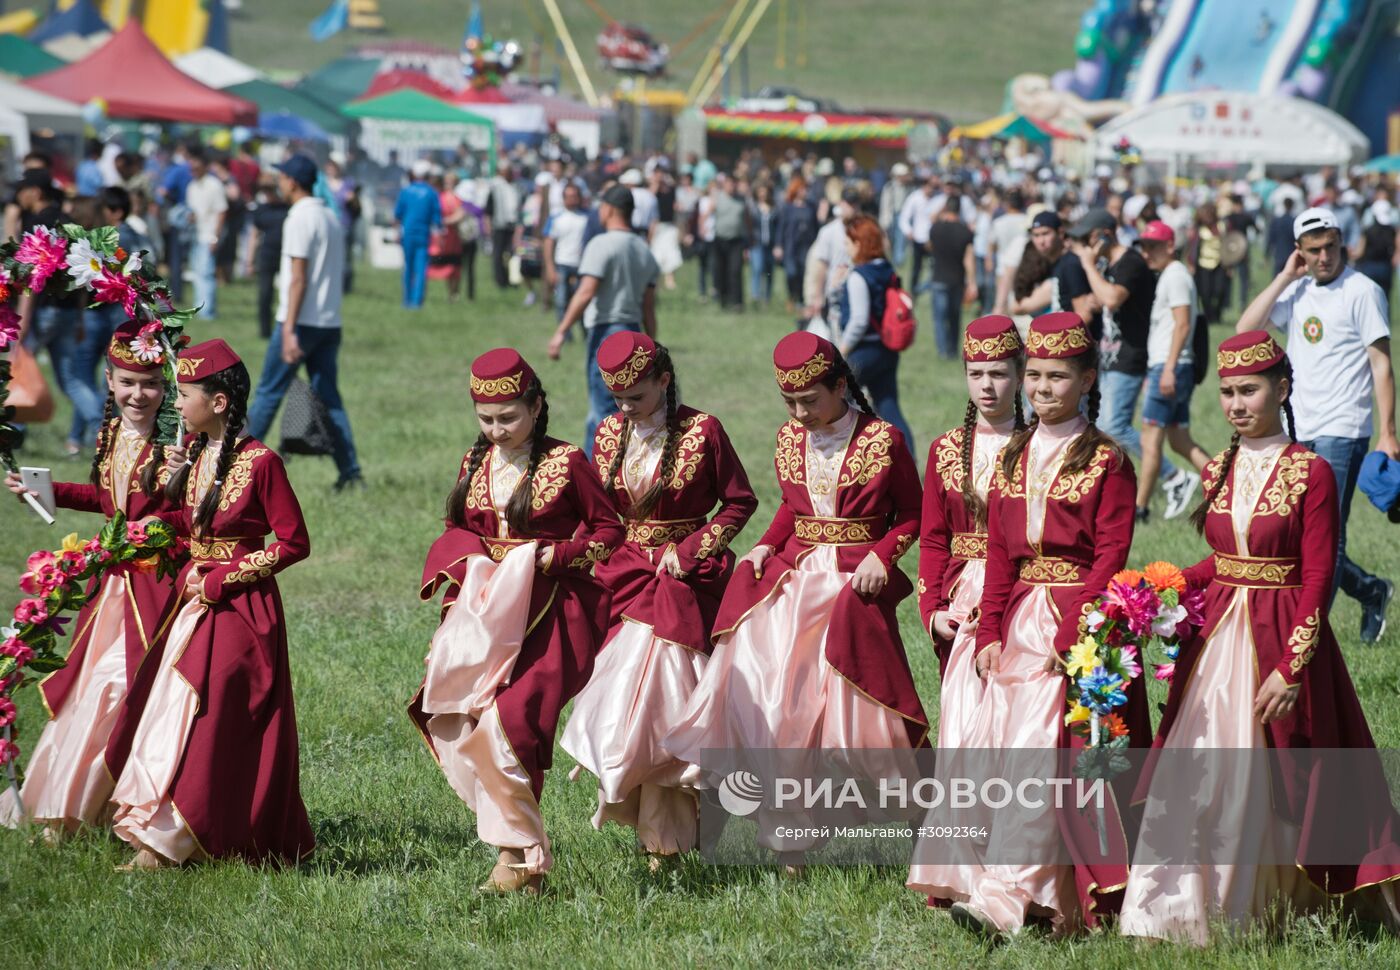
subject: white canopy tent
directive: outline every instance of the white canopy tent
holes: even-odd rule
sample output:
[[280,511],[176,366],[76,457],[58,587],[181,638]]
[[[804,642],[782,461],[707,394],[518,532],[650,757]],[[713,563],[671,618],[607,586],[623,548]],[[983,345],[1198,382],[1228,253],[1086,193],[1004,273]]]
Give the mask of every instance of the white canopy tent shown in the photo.
[[263,78],[263,74],[256,69],[220,51],[205,47],[175,58],[174,63],[180,70],[210,87],[221,89]]
[[1165,96],[1114,118],[1095,132],[1096,153],[1101,158],[1112,158],[1115,146],[1125,137],[1150,162],[1281,166],[1290,167],[1341,166],[1364,161],[1370,154],[1369,140],[1355,126],[1331,110],[1307,100],[1242,92],[1208,91]]
[[81,106],[60,98],[0,78],[0,104],[18,113],[26,118],[30,128],[49,128],[57,133],[81,136],[85,130]]
[[20,161],[30,150],[29,126],[26,116],[0,103],[0,173],[8,174],[16,169]]
[[540,133],[549,131],[545,108],[539,104],[517,103],[465,102],[460,105],[463,109],[494,121],[498,130],[502,132],[521,133]]

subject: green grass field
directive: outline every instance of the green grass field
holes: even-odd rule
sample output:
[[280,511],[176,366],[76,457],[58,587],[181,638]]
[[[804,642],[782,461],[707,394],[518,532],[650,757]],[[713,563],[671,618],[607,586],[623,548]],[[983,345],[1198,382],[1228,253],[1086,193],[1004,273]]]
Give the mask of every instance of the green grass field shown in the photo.
[[[958,122],[976,121],[1001,110],[1007,80],[1022,72],[1050,73],[1073,64],[1073,41],[1089,0],[875,0],[867,4],[828,0],[780,0],[771,6],[749,41],[749,77],[753,91],[766,84],[793,86],[810,95],[834,99],[847,108],[882,107],[939,111]],[[723,15],[682,49],[675,49],[717,9],[730,7],[728,0],[685,3],[678,0],[561,0],[559,5],[595,87],[602,93],[611,90],[618,77],[597,64],[596,37],[604,22],[589,6],[598,6],[621,21],[642,25],[673,48],[670,79],[657,83],[687,89],[724,21]],[[310,40],[305,26],[329,5],[329,0],[244,0],[242,12],[231,21],[232,54],[267,70],[305,72],[374,38],[348,31],[318,45]],[[460,44],[470,4],[424,0],[418,3],[380,3],[390,37],[423,40],[453,48]],[[543,5],[533,0],[516,3],[483,0],[485,30],[498,39],[516,39],[525,46],[543,37],[540,74],[552,75],[556,62],[554,34]],[[776,67],[781,7],[789,7],[785,68]],[[799,8],[807,7],[806,63],[799,63]],[[566,90],[578,90],[562,54],[558,59]],[[733,96],[741,94],[738,65],[731,79]]]
[[[275,872],[228,863],[134,876],[112,871],[129,854],[122,843],[95,833],[56,849],[31,846],[20,833],[0,832],[0,950],[6,967],[384,967],[535,966],[554,959],[586,967],[727,966],[819,967],[832,965],[1041,967],[1067,965],[1177,968],[1183,955],[1171,947],[1143,949],[1107,934],[1057,944],[1032,931],[1006,946],[988,951],[903,888],[903,868],[815,868],[800,882],[783,881],[769,868],[722,868],[688,860],[673,872],[652,876],[625,829],[592,830],[594,789],[565,778],[572,762],[560,751],[546,788],[544,811],[557,863],[544,899],[486,897],[474,891],[495,859],[413,731],[403,709],[418,681],[438,610],[415,599],[420,567],[463,453],[476,433],[465,381],[471,357],[504,342],[525,350],[551,392],[552,433],[577,441],[585,412],[579,341],[555,364],[542,353],[553,318],[485,285],[477,304],[447,306],[435,287],[426,311],[402,312],[396,275],[362,271],[348,305],[342,379],[370,489],[333,497],[330,459],[296,459],[289,469],[312,530],[313,556],[282,575],[301,735],[302,787],[320,845],[313,859],[297,870]],[[771,377],[770,347],[790,326],[780,311],[725,316],[693,299],[693,275],[686,274],[683,291],[660,296],[662,337],[674,349],[686,401],[722,416],[750,472],[763,504],[736,548],[751,546],[775,509],[772,436],[785,415]],[[1400,944],[1325,920],[1298,922],[1283,943],[1252,937],[1189,955],[1195,967],[1340,967],[1400,965]],[[1392,632],[1374,649],[1357,645],[1357,609],[1343,601],[1333,619],[1379,744],[1400,745],[1400,641]],[[921,447],[960,418],[965,398],[958,366],[936,362],[928,329],[902,361],[902,394]],[[97,517],[64,511],[51,529],[13,503],[0,516],[0,607],[11,608],[23,558],[69,532],[95,533]],[[222,320],[191,325],[193,337],[226,336],[257,369],[263,352],[253,319],[253,289],[245,282],[221,294]],[[1382,574],[1400,575],[1394,528],[1362,499],[1352,517],[1354,558]],[[1140,529],[1132,560],[1196,561],[1205,546],[1184,524],[1173,521]],[[912,599],[901,607],[902,629],[929,713],[937,708],[936,666]],[[58,479],[80,479],[87,465],[60,457],[66,410],[54,423],[35,429],[24,462],[52,466]],[[1227,436],[1208,383],[1196,399],[1197,434],[1208,448],[1220,448]],[[32,689],[20,696],[26,752],[39,732],[42,714]]]

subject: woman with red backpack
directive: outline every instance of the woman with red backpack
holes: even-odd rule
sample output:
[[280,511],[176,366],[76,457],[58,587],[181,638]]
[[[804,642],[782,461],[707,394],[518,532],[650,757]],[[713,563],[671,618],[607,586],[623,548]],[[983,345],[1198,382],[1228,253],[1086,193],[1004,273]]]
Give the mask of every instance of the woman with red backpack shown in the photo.
[[915,450],[913,435],[900,408],[898,393],[899,352],[888,346],[882,328],[887,306],[887,290],[899,287],[895,270],[886,257],[886,236],[875,220],[868,216],[856,216],[846,227],[847,243],[851,250],[852,268],[840,293],[838,330],[832,337],[849,363],[857,381],[867,392],[876,411],[899,430],[912,455]]

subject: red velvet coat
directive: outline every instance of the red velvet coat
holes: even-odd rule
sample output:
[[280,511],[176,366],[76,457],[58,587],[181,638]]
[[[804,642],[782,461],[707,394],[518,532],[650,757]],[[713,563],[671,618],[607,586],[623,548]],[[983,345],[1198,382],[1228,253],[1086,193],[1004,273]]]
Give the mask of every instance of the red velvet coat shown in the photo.
[[964,489],[971,486],[965,480],[962,462],[962,448],[965,429],[959,426],[936,438],[930,446],[924,482],[917,592],[922,623],[932,638],[942,675],[952,641],[938,635],[932,627],[935,613],[949,609],[953,589],[969,559],[985,559],[987,554],[986,526],[974,522],[963,500]]
[[[125,623],[127,687],[131,686],[135,674],[153,645],[159,641],[179,588],[171,579],[157,579],[154,573],[140,571],[129,564],[119,568],[127,580]],[[55,716],[67,700],[83,668],[84,659],[89,648],[96,603],[101,588],[95,579],[88,587],[89,600],[76,617],[72,645],[65,666],[44,678],[37,688],[50,717]],[[55,504],[61,508],[98,513],[109,519],[118,511],[114,493],[112,459],[110,455],[99,465],[100,484],[54,482]],[[148,441],[139,453],[128,484],[125,507],[121,509],[129,521],[135,522],[161,511],[167,505],[161,491],[168,477],[163,469],[157,472],[157,495],[149,496],[141,490],[140,479],[154,458],[154,447]],[[109,434],[119,434],[119,420],[109,424]]]
[[[1046,572],[1038,578],[1058,582],[1047,587],[1061,624],[1053,646],[1062,655],[1079,639],[1081,621],[1114,574],[1125,568],[1133,537],[1136,481],[1130,460],[1102,444],[1085,470],[1074,474],[1061,473],[1050,489],[1041,541],[1033,546],[1027,538],[1027,470],[1030,446],[1023,449],[1009,479],[998,463],[989,492],[988,562],[977,641],[978,650],[1003,639],[1003,627],[1035,585],[1020,577],[1021,564],[1036,562]],[[1076,882],[1086,919],[1092,925],[1101,914],[1116,911],[1127,876],[1127,830],[1116,804],[1128,805],[1132,785],[1127,785],[1108,806],[1109,853],[1100,853],[1095,819],[1070,808],[1059,813],[1060,827],[1075,864]],[[1133,747],[1151,744],[1150,718],[1144,686],[1137,682],[1128,689],[1128,702],[1122,713]],[[1084,741],[1061,723],[1060,747],[1067,749],[1066,772]],[[1067,676],[1064,680],[1067,693],[1073,682]]]
[[837,559],[841,572],[852,572],[869,553],[874,552],[888,570],[888,582],[879,596],[863,598],[847,585],[834,605],[824,652],[830,665],[872,699],[903,716],[912,745],[926,743],[928,722],[914,684],[895,616],[896,605],[914,590],[896,563],[916,540],[921,499],[918,471],[898,429],[864,412],[857,419],[836,486],[836,511],[838,522],[818,523],[806,484],[806,431],[797,421],[789,421],[778,431],[775,463],[783,500],[760,543],[776,550],[757,578],[751,566],[739,565],[727,589],[715,625],[715,639],[734,629],[756,605],[779,590],[783,579],[816,545],[803,538],[820,529],[828,541],[838,538]]
[[[244,438],[237,445],[211,526],[198,536],[191,534],[198,466],[191,470],[182,509],[160,515],[190,540],[191,557],[176,586],[183,589],[190,569],[201,569],[203,599],[210,605],[175,664],[176,671],[199,694],[199,711],[169,794],[205,852],[212,856],[293,861],[312,852],[314,840],[299,790],[299,755],[284,611],[274,575],[308,556],[311,544],[299,505],[279,456],[256,439]],[[158,665],[148,662],[141,667],[109,743],[106,758],[115,778],[120,775]],[[271,533],[275,539],[264,548],[264,537]]]
[[[657,637],[708,654],[711,645],[710,634],[722,595],[733,570],[734,557],[727,547],[758,507],[741,461],[717,418],[682,405],[677,411],[682,428],[671,479],[646,521],[633,521],[628,514],[633,500],[619,473],[611,483],[606,477],[622,445],[622,418],[617,413],[605,419],[596,432],[593,453],[595,467],[627,524],[627,540],[595,568],[595,577],[611,591],[610,632],[626,617],[652,626]],[[668,574],[656,575],[657,565],[666,549],[672,546],[687,577],[679,581]],[[652,481],[660,474],[659,462]]]
[[[1231,514],[1234,468],[1208,510],[1205,535],[1214,553],[1185,571],[1189,582],[1205,589],[1205,619],[1199,634],[1181,648],[1156,744],[1161,746],[1175,722],[1181,700],[1208,639],[1218,626],[1240,587],[1245,585],[1260,683],[1274,670],[1299,688],[1298,702],[1292,714],[1263,726],[1268,745],[1274,748],[1372,749],[1375,744],[1327,616],[1333,583],[1339,511],[1334,474],[1325,461],[1298,444],[1286,445],[1257,500],[1248,531],[1248,557],[1240,556]],[[1336,847],[1338,820],[1345,820],[1353,859],[1365,861],[1353,866],[1308,864],[1305,868],[1312,881],[1334,894],[1400,876],[1400,821],[1391,807],[1379,761],[1372,776],[1360,778],[1353,769],[1343,778],[1322,759],[1305,779],[1285,770],[1276,777],[1275,807],[1302,829],[1301,853],[1305,859],[1309,840],[1314,834]],[[1221,469],[1220,456],[1206,468],[1203,484],[1208,493]],[[1309,830],[1321,824],[1333,829],[1325,836]],[[1138,789],[1145,797],[1147,776]]]
[[[499,562],[511,547],[534,539],[554,551],[549,569],[536,572],[530,603],[531,625],[507,683],[498,690],[496,701],[501,724],[522,767],[530,774],[536,799],[541,795],[545,772],[552,763],[555,732],[562,708],[586,683],[608,623],[608,593],[593,577],[592,570],[623,542],[623,529],[593,467],[579,448],[554,439],[547,439],[547,449],[535,473],[529,537],[512,535],[496,512],[490,491],[491,457],[489,451],[474,475],[465,503],[465,526],[448,525],[428,552],[419,593],[425,601],[444,589],[443,614],[456,600],[471,556],[486,555]],[[409,705],[409,715],[434,751],[425,729],[429,718],[421,709],[421,687]],[[470,454],[461,462],[458,481],[468,472]]]

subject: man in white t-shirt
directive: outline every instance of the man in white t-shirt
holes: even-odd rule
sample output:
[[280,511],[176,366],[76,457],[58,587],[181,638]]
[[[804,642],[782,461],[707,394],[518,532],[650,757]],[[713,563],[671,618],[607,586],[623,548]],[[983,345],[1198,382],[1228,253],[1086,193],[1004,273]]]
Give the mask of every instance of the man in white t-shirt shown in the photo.
[[185,203],[190,212],[194,227],[194,241],[192,245],[190,267],[194,280],[196,301],[201,305],[198,316],[211,320],[216,314],[216,255],[228,208],[227,192],[222,182],[210,172],[207,159],[200,150],[190,150],[189,157],[191,180],[185,191]]
[[[835,209],[837,216],[820,228],[809,252],[807,268],[811,292],[820,294],[821,303],[809,305],[806,309],[807,330],[817,326],[819,335],[825,336],[836,331],[839,321],[827,318],[827,313],[836,314],[840,296],[852,266],[850,246],[847,241],[846,226],[858,213],[859,191],[847,189]],[[821,327],[826,327],[827,333],[822,333]]]
[[588,225],[588,215],[583,209],[581,192],[577,185],[569,183],[564,186],[561,209],[551,209],[543,251],[547,283],[554,288],[554,298],[558,321],[562,319],[579,284],[578,269],[582,256],[584,236]]
[[1372,397],[1381,423],[1375,449],[1400,460],[1395,420],[1395,390],[1390,351],[1390,331],[1384,294],[1378,285],[1347,265],[1338,222],[1331,210],[1312,207],[1302,212],[1293,223],[1296,248],[1279,274],[1243,313],[1236,328],[1240,332],[1272,325],[1284,332],[1294,378],[1291,400],[1300,442],[1329,462],[1336,477],[1341,507],[1336,585],[1362,604],[1361,639],[1371,644],[1379,639],[1386,626],[1385,616],[1395,585],[1365,572],[1346,556],[1346,526],[1360,467],[1368,451],[1373,427]]
[[334,490],[363,486],[350,424],[338,387],[338,354],[342,336],[341,318],[345,257],[344,229],[339,219],[314,192],[318,174],[317,165],[306,155],[294,155],[278,167],[280,195],[292,202],[283,226],[279,286],[278,327],[268,344],[262,375],[248,413],[248,434],[264,441],[280,404],[303,361],[306,365],[311,389],[326,406],[331,420],[332,452],[339,474]]
[[991,252],[996,280],[996,293],[992,311],[997,314],[1006,314],[1015,272],[1021,261],[1028,238],[1029,219],[1026,213],[1024,193],[1018,188],[1013,188],[1006,193],[1004,212],[993,220],[991,227]]

